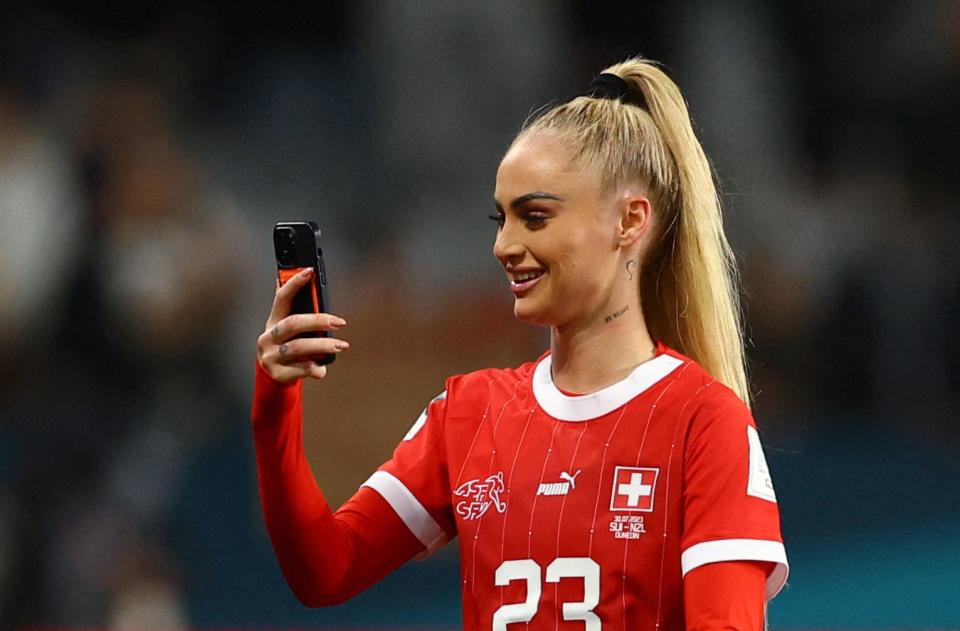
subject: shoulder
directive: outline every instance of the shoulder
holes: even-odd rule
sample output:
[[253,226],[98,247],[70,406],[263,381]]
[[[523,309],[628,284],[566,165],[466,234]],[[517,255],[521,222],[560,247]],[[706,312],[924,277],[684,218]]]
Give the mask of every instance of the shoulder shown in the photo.
[[501,368],[487,368],[449,377],[446,381],[446,397],[448,405],[459,405],[483,402],[487,402],[493,399],[508,398],[518,396],[521,389],[529,389],[529,384],[536,365],[542,357],[536,360],[523,363],[515,367]]
[[476,393],[487,393],[499,391],[513,391],[518,387],[530,381],[539,359],[527,362],[511,368],[485,368],[447,378],[447,398],[459,397]]
[[743,423],[754,424],[752,414],[749,408],[733,390],[709,374],[701,365],[691,358],[668,348],[669,354],[684,362],[676,372],[676,381],[673,390],[673,403],[677,406],[682,420],[686,421],[691,429],[704,429],[708,426],[720,424],[734,424],[739,427]]

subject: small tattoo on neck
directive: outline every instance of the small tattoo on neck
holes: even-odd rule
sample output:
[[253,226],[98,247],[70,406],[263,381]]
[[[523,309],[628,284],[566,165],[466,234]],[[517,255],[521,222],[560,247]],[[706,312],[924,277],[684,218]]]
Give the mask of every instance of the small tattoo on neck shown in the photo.
[[635,267],[637,265],[637,261],[633,259],[627,261],[626,266],[626,270],[629,275],[629,280],[632,281],[634,277],[632,267]]
[[626,305],[610,315],[606,316],[604,320],[605,323],[609,323],[621,316],[629,309],[629,305]]

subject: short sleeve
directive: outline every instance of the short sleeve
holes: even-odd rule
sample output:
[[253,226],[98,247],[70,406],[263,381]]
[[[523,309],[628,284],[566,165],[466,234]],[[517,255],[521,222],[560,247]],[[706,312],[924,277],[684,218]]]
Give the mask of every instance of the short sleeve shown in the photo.
[[703,391],[688,426],[684,456],[684,525],[681,546],[681,562],[683,574],[705,564],[726,561],[767,561],[776,564],[766,581],[765,597],[769,600],[775,596],[785,584],[788,573],[788,563],[781,534],[778,505],[758,432],[750,411],[733,392],[716,382]]
[[445,390],[430,402],[410,428],[395,450],[391,459],[386,462],[361,485],[372,488],[382,496],[426,549],[421,558],[429,555],[456,535],[455,522],[451,512],[444,434],[447,394]]

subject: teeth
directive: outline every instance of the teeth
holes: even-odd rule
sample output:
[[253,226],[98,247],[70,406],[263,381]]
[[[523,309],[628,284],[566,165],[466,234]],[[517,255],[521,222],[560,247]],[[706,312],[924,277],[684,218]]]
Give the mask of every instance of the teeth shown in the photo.
[[543,272],[523,272],[525,273],[515,274],[513,281],[515,283],[521,283],[539,277]]

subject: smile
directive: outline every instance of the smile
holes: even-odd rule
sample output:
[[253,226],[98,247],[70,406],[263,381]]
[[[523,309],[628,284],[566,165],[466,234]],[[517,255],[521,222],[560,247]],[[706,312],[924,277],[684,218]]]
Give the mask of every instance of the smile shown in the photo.
[[528,292],[540,279],[546,273],[541,270],[539,271],[527,271],[513,274],[511,280],[511,289],[516,296],[520,296]]

